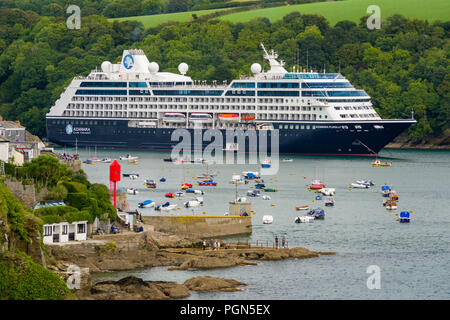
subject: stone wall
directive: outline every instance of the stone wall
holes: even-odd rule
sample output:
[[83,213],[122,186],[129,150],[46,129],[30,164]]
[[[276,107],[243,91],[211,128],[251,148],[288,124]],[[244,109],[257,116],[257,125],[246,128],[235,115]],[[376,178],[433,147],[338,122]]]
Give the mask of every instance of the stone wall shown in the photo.
[[7,187],[16,198],[23,203],[26,207],[33,208],[37,202],[44,200],[45,195],[47,194],[47,190],[43,187],[38,193],[34,185],[23,185],[22,182],[8,179],[5,179],[5,183]]
[[184,237],[192,237],[199,238],[245,234],[252,234],[252,222],[250,216],[195,216],[161,215],[153,216],[144,216],[145,224],[152,225],[156,231],[172,233]]

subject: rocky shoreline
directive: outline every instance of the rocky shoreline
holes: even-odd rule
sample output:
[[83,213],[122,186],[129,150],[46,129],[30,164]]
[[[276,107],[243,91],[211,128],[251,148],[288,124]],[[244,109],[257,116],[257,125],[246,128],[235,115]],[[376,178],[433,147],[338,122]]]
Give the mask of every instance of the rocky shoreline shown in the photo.
[[57,273],[64,279],[68,278],[67,269],[74,264],[81,269],[81,289],[73,291],[79,299],[175,299],[189,296],[189,290],[210,290],[237,291],[237,287],[245,284],[232,279],[226,279],[207,277],[197,277],[180,284],[174,282],[154,281],[146,281],[133,277],[129,277],[116,281],[105,281],[93,284],[91,278],[91,273],[99,272],[133,270],[139,268],[146,268],[160,266],[166,266],[170,270],[203,270],[217,268],[224,268],[248,265],[257,265],[258,261],[313,258],[326,254],[334,254],[330,252],[315,252],[302,247],[290,248],[252,247],[246,244],[227,243],[219,250],[201,249],[201,239],[184,239],[175,235],[151,231],[147,231],[143,233],[131,233],[101,236],[84,242],[61,245],[46,245],[48,268]]
[[390,149],[390,148],[397,149],[412,149],[435,150],[450,150],[450,130],[446,130],[441,136],[437,137],[432,137],[428,138],[418,141],[411,138],[405,133],[404,133],[399,136],[392,142],[385,146],[385,148]]

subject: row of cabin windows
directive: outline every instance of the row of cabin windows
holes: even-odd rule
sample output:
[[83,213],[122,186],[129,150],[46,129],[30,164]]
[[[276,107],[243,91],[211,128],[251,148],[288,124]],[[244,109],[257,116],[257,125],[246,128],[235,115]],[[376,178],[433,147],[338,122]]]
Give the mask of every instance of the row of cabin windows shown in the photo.
[[[86,87],[93,88],[126,88],[127,86],[127,82],[99,82],[95,81],[97,82],[82,82],[79,87],[88,88]],[[129,87],[132,88],[136,87],[140,88],[143,87],[147,87],[147,83],[145,82],[129,82]]]
[[[228,106],[224,105],[220,106],[219,105],[213,106],[204,106],[192,105],[188,107],[187,105],[156,105],[134,104],[130,104],[129,107],[131,109],[166,109],[185,110],[189,109],[214,110],[256,110],[256,106]],[[129,105],[123,104],[75,104],[69,103],[67,108],[70,110],[74,109],[79,110],[93,110],[97,109],[112,110],[127,110]],[[312,107],[310,106],[306,107],[290,106],[258,106],[258,110],[285,111],[316,111],[316,107]],[[322,107],[317,107],[318,110],[322,111]],[[335,107],[336,110],[340,110],[340,107]]]
[[340,117],[345,119],[350,118],[373,118],[380,117],[375,113],[370,113],[366,114],[340,114]]

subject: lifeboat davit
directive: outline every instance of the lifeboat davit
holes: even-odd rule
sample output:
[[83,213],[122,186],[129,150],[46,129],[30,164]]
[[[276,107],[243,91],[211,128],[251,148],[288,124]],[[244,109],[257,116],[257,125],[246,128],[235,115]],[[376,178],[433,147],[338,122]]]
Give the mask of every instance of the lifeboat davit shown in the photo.
[[219,114],[219,120],[224,121],[231,122],[235,122],[239,121],[239,115],[237,114]]

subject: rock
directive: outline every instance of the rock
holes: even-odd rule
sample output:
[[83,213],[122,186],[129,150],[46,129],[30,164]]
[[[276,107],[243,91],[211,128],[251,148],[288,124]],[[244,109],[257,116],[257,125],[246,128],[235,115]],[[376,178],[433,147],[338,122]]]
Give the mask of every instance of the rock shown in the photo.
[[306,249],[306,248],[297,247],[295,248],[289,249],[289,257],[294,258],[309,258],[318,257],[319,254],[317,252]]
[[227,279],[219,278],[208,276],[198,276],[185,281],[184,284],[189,290],[198,291],[227,291],[225,292],[242,291],[236,287],[246,285],[245,283],[232,279]]
[[189,296],[189,290],[183,285],[178,284],[174,282],[162,282],[144,281],[141,279],[134,276],[128,276],[128,277],[115,281],[105,281],[95,284],[91,289],[91,295],[83,297],[84,299],[105,300],[163,300],[177,298],[181,298]]

